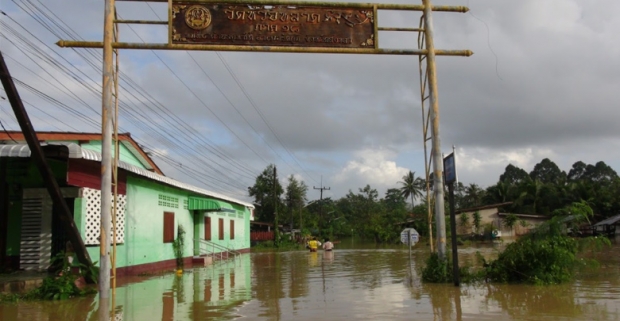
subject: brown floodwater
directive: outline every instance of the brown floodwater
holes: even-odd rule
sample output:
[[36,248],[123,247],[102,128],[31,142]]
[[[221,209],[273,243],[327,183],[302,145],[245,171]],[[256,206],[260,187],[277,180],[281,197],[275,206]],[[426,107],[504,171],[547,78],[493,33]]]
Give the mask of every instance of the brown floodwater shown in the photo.
[[[421,282],[419,269],[428,255],[427,246],[417,244],[411,252],[404,246],[376,246],[348,239],[337,245],[335,251],[312,253],[304,251],[253,253],[206,267],[193,269],[180,276],[174,274],[126,279],[115,292],[113,314],[108,320],[156,321],[185,320],[410,320],[620,320],[620,243],[616,239],[611,247],[596,255],[601,264],[600,269],[584,271],[573,283],[556,286],[543,286],[488,284],[454,286],[450,284],[426,284]],[[99,320],[97,296],[57,302],[25,302],[0,304],[0,320],[71,321]],[[476,251],[487,257],[493,257],[502,244],[490,244],[459,248],[459,258],[462,263],[476,265]]]

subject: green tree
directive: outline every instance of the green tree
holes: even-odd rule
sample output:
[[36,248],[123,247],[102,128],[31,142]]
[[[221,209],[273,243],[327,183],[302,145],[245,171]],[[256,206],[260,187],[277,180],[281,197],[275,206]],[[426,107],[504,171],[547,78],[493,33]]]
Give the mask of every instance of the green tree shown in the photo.
[[567,176],[567,181],[572,182],[582,180],[585,176],[587,166],[584,162],[580,161],[573,163],[572,167]]
[[483,201],[485,191],[476,184],[474,183],[468,185],[465,189],[465,196],[467,207],[474,207],[482,205],[482,199]]
[[482,219],[480,214],[479,211],[475,211],[472,216],[474,228],[476,233],[479,234],[480,232],[481,223]]
[[527,229],[529,225],[527,221],[524,219],[520,219],[519,221],[519,225],[521,226],[523,230]]
[[499,180],[510,185],[518,185],[529,177],[526,171],[522,169],[511,164],[509,164],[505,169],[504,173],[500,176]]
[[461,229],[461,233],[463,234],[467,233],[467,231],[469,227],[469,215],[465,212],[463,213],[461,213],[459,219],[459,226]]
[[508,201],[511,197],[512,185],[506,182],[500,180],[494,185],[488,187],[485,192],[484,202],[487,204],[491,204],[504,203]]
[[[281,198],[283,193],[283,189],[277,178],[274,174],[275,165],[271,164],[256,178],[254,186],[248,187],[249,196],[254,198],[254,203],[256,207],[255,213],[257,221],[268,222],[274,222],[276,217],[275,216],[276,207],[282,209]],[[275,184],[275,191],[274,188],[274,182]]]
[[515,203],[515,207],[520,208],[522,212],[533,214],[539,214],[539,208],[542,195],[543,185],[539,180],[534,180],[530,179],[521,183],[519,187],[521,194]]
[[307,199],[307,194],[308,186],[302,181],[298,181],[292,174],[288,178],[288,183],[286,189],[285,198],[285,202],[289,216],[289,220],[292,229],[293,223],[297,218],[298,224],[301,229],[301,218],[303,206]]
[[514,227],[517,223],[519,219],[518,218],[515,214],[510,214],[506,216],[503,221],[504,226],[508,227],[511,232],[512,235],[513,233],[513,229]]
[[406,203],[405,198],[400,189],[390,188],[386,192],[384,199],[382,201],[390,212],[399,211],[406,211]]
[[411,197],[411,207],[413,210],[414,204],[414,200],[417,198],[422,197],[422,191],[426,190],[426,185],[423,179],[419,177],[415,177],[415,172],[409,171],[410,172],[403,176],[403,180],[399,182],[402,186],[401,185],[400,191],[401,195],[405,198]]
[[558,166],[548,158],[544,158],[540,163],[536,164],[534,168],[530,174],[530,178],[535,181],[537,180],[545,184],[563,184],[566,180],[566,173],[560,170]]
[[411,202],[412,209],[414,206],[414,200],[423,196],[422,191],[424,191],[426,187],[425,186],[424,180],[419,177],[415,177],[415,172],[410,171],[402,177],[403,180],[399,182],[402,186],[401,185],[400,191],[401,195],[405,198],[411,197]]

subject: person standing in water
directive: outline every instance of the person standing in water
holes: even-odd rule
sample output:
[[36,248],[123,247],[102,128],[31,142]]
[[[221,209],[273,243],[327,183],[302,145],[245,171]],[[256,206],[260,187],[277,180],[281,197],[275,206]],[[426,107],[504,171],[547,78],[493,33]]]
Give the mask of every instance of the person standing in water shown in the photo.
[[319,246],[321,246],[321,242],[320,242],[314,237],[308,242],[308,246],[310,250],[310,252],[316,252]]
[[334,246],[332,242],[328,239],[325,239],[325,243],[323,245],[323,249],[326,251],[332,251]]

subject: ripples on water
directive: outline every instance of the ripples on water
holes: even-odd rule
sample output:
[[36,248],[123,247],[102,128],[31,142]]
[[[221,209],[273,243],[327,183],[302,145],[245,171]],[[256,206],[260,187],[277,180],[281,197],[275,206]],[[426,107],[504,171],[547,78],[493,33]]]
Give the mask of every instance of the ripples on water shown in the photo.
[[[237,259],[190,271],[179,278],[172,274],[156,277],[131,279],[129,283],[119,288],[115,300],[115,320],[157,321],[180,320],[444,320],[618,320],[620,316],[620,261],[617,244],[596,256],[602,263],[598,270],[586,271],[572,284],[555,286],[495,285],[483,284],[458,288],[451,285],[421,284],[419,276],[420,266],[428,255],[427,249],[419,244],[410,254],[406,247],[383,247],[343,243],[333,252],[315,252],[297,251],[281,253],[262,253],[246,254]],[[0,305],[0,320],[97,320],[97,297],[91,297],[61,302],[29,302]],[[493,257],[497,250],[495,246],[466,247],[459,250],[460,261],[474,266],[476,251],[487,257]]]

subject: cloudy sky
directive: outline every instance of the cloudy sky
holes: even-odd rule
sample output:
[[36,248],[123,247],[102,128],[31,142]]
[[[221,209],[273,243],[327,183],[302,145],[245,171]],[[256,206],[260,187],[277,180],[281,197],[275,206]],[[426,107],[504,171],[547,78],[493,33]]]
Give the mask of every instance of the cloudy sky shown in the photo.
[[[246,200],[246,189],[267,165],[276,163],[281,179],[293,174],[310,186],[309,200],[319,198],[319,192],[311,187],[327,186],[324,196],[337,198],[368,184],[383,194],[387,188],[393,188],[410,169],[423,176],[424,167],[417,56],[254,53],[233,52],[125,51],[121,51],[121,130],[129,133],[151,153],[167,175],[173,178]],[[590,164],[602,160],[616,170],[620,169],[620,132],[617,128],[620,97],[620,22],[618,1],[523,0],[519,1],[454,0],[433,2],[437,5],[462,5],[470,7],[470,13],[434,13],[435,41],[437,49],[471,49],[475,54],[470,57],[437,57],[442,152],[447,153],[456,145],[459,180],[484,186],[494,184],[509,162],[528,171],[546,156],[568,171],[573,163],[580,160]],[[58,48],[54,43],[61,39],[102,40],[104,4],[102,0],[1,0],[0,47],[37,130],[100,132],[101,50]],[[120,18],[158,20],[166,16],[167,4],[128,2],[117,3]],[[120,30],[121,41],[167,43],[167,26],[123,26]],[[378,20],[381,27],[418,27],[419,12],[380,12]],[[415,48],[415,34],[381,32],[378,37],[381,48]],[[7,100],[0,99],[0,119],[7,130],[19,129]]]

